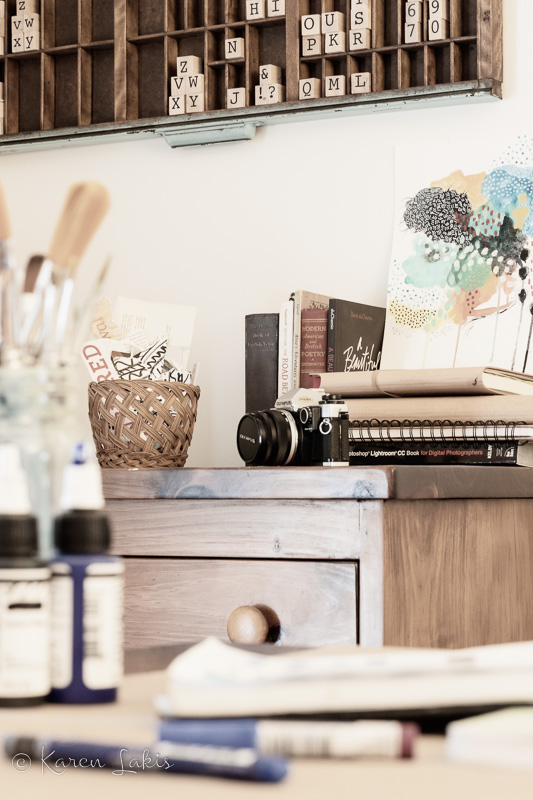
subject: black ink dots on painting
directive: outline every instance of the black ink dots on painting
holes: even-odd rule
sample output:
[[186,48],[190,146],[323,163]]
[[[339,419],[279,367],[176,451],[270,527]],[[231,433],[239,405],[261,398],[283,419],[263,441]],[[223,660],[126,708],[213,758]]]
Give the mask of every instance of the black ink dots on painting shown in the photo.
[[433,241],[444,241],[460,245],[465,243],[465,224],[468,220],[472,210],[466,193],[459,193],[452,189],[444,190],[438,187],[421,189],[415,197],[408,201],[404,215],[404,222],[411,229],[424,232]]
[[524,247],[524,243],[527,237],[523,232],[516,228],[513,220],[507,215],[505,215],[497,237],[493,243],[499,254],[505,259],[512,259],[516,261],[527,260],[522,258],[522,253],[527,252],[529,256],[529,251]]

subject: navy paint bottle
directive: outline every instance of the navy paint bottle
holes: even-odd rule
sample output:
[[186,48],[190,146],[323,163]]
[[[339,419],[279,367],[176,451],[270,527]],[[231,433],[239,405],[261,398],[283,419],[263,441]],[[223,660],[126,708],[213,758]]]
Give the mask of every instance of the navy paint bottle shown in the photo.
[[123,645],[122,622],[123,600],[123,561],[118,557],[107,555],[111,539],[109,522],[103,511],[104,504],[99,467],[95,462],[85,462],[84,450],[77,450],[72,464],[66,469],[61,505],[69,510],[59,516],[55,524],[55,545],[59,552],[52,560],[52,690],[49,699],[54,702],[71,703],[104,703],[116,700],[123,672]]
[[21,467],[18,449],[13,444],[0,444],[0,706],[19,706],[32,705],[45,701],[50,689],[50,567],[38,557],[38,534],[36,518],[30,513],[30,502],[25,475]]

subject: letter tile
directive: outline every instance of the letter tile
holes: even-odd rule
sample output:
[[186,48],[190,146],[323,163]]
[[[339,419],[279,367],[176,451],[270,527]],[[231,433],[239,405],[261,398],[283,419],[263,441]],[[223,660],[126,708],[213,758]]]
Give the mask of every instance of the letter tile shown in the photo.
[[345,24],[344,14],[341,12],[326,12],[322,14],[322,33],[344,32]]
[[447,19],[436,17],[431,17],[428,21],[428,40],[431,41],[444,39],[448,38],[449,32],[449,24]]
[[371,30],[367,28],[361,28],[363,29],[349,30],[349,50],[353,51],[354,50],[369,49],[372,45],[372,41]]
[[28,32],[24,34],[24,51],[29,51],[38,50],[40,47],[40,34],[37,30],[37,32]]
[[372,22],[371,7],[363,5],[361,7],[351,11],[350,18],[350,30],[353,30],[363,28],[372,28]]
[[186,94],[193,94],[204,93],[204,75],[201,73],[194,75],[188,75],[186,78],[187,89],[186,90]]
[[306,99],[321,98],[321,81],[317,78],[306,78],[304,79],[300,79],[299,84],[299,100]]
[[246,107],[246,91],[244,87],[237,87],[239,88],[227,89],[227,108],[242,108]]
[[267,0],[267,13],[268,17],[273,17],[284,16],[286,12],[285,9],[285,4],[286,0]]
[[351,74],[351,94],[366,93],[371,92],[371,72],[363,72],[361,73],[355,73]]
[[282,102],[285,100],[285,87],[278,84],[267,85],[265,84],[260,84],[255,86],[255,105],[261,105],[274,104]]
[[20,33],[16,35],[13,35],[12,40],[12,53],[22,52],[24,49],[24,33]]
[[202,72],[202,59],[196,56],[188,55],[190,56],[181,56],[177,58],[177,76],[185,76],[199,74]]
[[422,12],[422,8],[423,8],[421,0],[407,0],[405,7],[405,21],[412,23],[421,23],[423,19]]
[[185,113],[185,96],[182,95],[178,96],[169,96],[169,115],[179,115]]
[[323,38],[321,34],[310,36],[302,36],[302,56],[309,56],[320,55],[322,52],[322,38]]
[[228,39],[225,40],[225,56],[226,60],[244,58],[245,54],[245,40],[241,37],[236,38]]
[[249,20],[262,19],[266,17],[265,10],[265,0],[246,0],[246,19]]
[[346,37],[344,32],[337,32],[325,34],[325,42],[324,53],[333,53],[344,52],[346,48],[345,41]]
[[421,23],[417,22],[406,22],[404,26],[404,42],[407,44],[421,42],[422,40],[422,27]]
[[184,96],[187,91],[187,76],[176,76],[171,76],[171,96]]
[[321,17],[320,13],[315,15],[306,15],[302,16],[301,21],[301,32],[302,36],[318,35],[321,31]]
[[199,93],[195,94],[190,94],[186,95],[186,113],[204,112],[205,108],[205,97],[204,93]]
[[273,84],[280,84],[282,79],[282,69],[278,66],[269,64],[259,66],[259,76],[260,84],[268,85]]
[[325,97],[342,96],[346,94],[346,79],[344,75],[335,75],[325,77]]

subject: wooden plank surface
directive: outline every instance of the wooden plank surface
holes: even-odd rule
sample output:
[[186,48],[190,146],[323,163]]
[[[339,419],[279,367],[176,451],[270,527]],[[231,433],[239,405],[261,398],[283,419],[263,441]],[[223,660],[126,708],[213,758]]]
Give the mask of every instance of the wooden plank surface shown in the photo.
[[497,81],[503,81],[503,17],[501,0],[478,0],[478,77],[482,79],[488,76]]
[[127,558],[126,563],[125,621],[125,649],[142,648],[196,641],[211,635],[227,640],[226,625],[230,614],[240,606],[262,604],[272,609],[279,616],[281,631],[279,644],[294,645],[356,644],[356,594],[357,564],[332,564],[311,562],[235,561],[180,559],[143,559]]
[[391,501],[384,506],[384,644],[426,647],[462,647],[533,639],[533,500],[501,500]]
[[[330,797],[340,800],[351,800],[355,797],[394,800],[462,800],[473,797],[489,800],[531,800],[531,775],[523,770],[489,765],[480,766],[455,763],[445,758],[445,737],[425,735],[417,741],[415,759],[373,758],[351,759],[309,758],[291,759],[289,776],[280,784],[257,783],[197,776],[174,775],[156,768],[138,770],[136,774],[115,774],[109,769],[67,768],[63,773],[53,774],[48,768],[56,769],[53,755],[42,768],[38,759],[31,765],[20,760],[19,772],[4,758],[2,768],[2,796],[8,800],[23,798],[92,800],[96,797],[118,800],[144,800],[151,797],[160,800],[243,800],[320,800]],[[17,734],[33,737],[40,734],[55,740],[113,742],[122,747],[148,747],[153,743],[156,723],[153,698],[165,690],[165,674],[159,672],[127,676],[118,703],[78,707],[65,704],[47,704],[25,709],[3,709],[0,718],[0,737]]]
[[520,498],[533,497],[533,469],[513,466],[454,466],[450,465],[434,466],[423,465],[413,466],[399,466],[394,469],[394,487],[390,496],[400,499],[410,499],[497,498]]
[[204,499],[249,499],[253,498],[278,499],[383,499],[390,495],[391,468],[341,467],[326,468],[318,467],[263,467],[244,468],[154,470],[103,470],[104,494],[109,499],[197,498]]
[[359,567],[359,596],[358,601],[359,623],[359,642],[362,646],[373,647],[383,646],[383,513],[384,503],[377,501],[358,504],[360,516],[360,523],[358,531],[359,543],[358,550],[360,554]]
[[175,500],[115,500],[107,501],[106,508],[110,516],[113,533],[113,552],[120,555],[246,558],[298,558],[354,560],[359,557],[359,504],[353,501],[269,500],[218,500],[206,501],[182,499],[177,504]]
[[151,499],[156,498],[227,499],[385,499],[393,497],[399,499],[506,498],[533,497],[533,469],[510,466],[451,466],[408,465],[397,466],[333,468],[305,467],[238,468],[157,470],[103,470],[104,493],[107,499]]

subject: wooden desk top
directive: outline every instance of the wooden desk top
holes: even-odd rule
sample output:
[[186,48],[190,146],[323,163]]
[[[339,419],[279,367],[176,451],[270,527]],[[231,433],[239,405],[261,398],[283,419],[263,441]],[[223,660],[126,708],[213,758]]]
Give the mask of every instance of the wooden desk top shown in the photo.
[[361,467],[270,467],[158,470],[103,470],[104,493],[107,499],[154,499],[158,498],[205,499],[387,499],[524,498],[533,497],[533,469],[525,467],[469,466],[407,466]]
[[[108,770],[71,768],[61,775],[54,774],[35,762],[28,772],[16,772],[7,758],[0,756],[2,798],[38,798],[42,800],[91,800],[95,798],[119,800],[144,800],[147,796],[161,800],[260,800],[321,800],[325,797],[347,800],[358,798],[362,800],[468,800],[474,796],[487,800],[531,800],[533,780],[531,772],[494,767],[448,764],[443,755],[443,738],[424,736],[419,741],[416,758],[411,760],[369,761],[293,760],[289,777],[281,784],[269,785],[165,774],[112,775]],[[163,688],[163,672],[127,676],[118,704],[85,707],[48,705],[25,709],[2,709],[0,716],[0,735],[13,734],[39,735],[49,737],[112,742],[124,747],[137,745],[149,746],[153,739],[156,721],[151,698]]]

